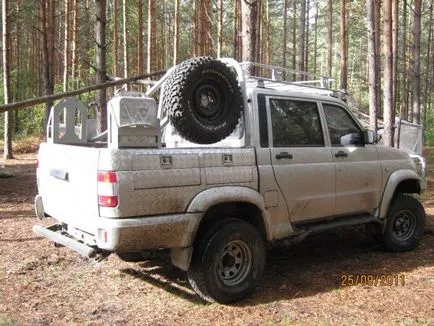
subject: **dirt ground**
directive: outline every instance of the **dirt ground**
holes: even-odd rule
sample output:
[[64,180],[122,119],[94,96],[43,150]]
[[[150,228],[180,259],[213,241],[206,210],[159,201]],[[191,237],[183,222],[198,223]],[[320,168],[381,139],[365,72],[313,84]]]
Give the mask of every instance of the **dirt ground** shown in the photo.
[[[308,239],[301,244],[290,248],[268,250],[264,279],[252,297],[232,306],[205,304],[196,297],[188,285],[185,273],[171,266],[167,256],[157,255],[144,263],[127,263],[112,255],[102,262],[87,261],[66,248],[57,248],[47,240],[34,234],[31,227],[36,223],[33,207],[33,198],[37,191],[35,177],[35,154],[21,154],[14,160],[6,162],[0,160],[0,325],[230,325],[434,325],[434,177],[430,175],[429,190],[422,196],[427,215],[427,231],[418,249],[409,253],[393,254],[384,251],[362,230],[340,231]],[[352,274],[383,275],[395,275],[400,285],[386,286],[341,286],[345,277]],[[432,168],[434,161],[434,148],[426,151]]]

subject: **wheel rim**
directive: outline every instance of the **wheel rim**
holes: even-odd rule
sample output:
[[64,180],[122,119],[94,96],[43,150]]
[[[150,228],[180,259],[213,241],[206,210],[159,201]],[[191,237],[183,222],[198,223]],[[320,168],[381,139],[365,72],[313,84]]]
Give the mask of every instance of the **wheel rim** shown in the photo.
[[235,240],[228,243],[221,252],[219,258],[219,262],[217,270],[218,277],[223,284],[227,286],[233,286],[238,284],[244,281],[250,272],[252,265],[252,257],[251,250],[245,242],[239,240]]
[[224,114],[224,110],[222,110],[222,106],[223,102],[222,93],[219,87],[215,85],[210,81],[199,86],[194,92],[193,97],[193,101],[196,114],[197,118],[203,122],[208,123],[220,118]]
[[407,240],[412,237],[415,231],[416,227],[417,220],[416,216],[412,211],[408,210],[402,210],[396,214],[393,223],[393,236],[398,240],[403,241]]

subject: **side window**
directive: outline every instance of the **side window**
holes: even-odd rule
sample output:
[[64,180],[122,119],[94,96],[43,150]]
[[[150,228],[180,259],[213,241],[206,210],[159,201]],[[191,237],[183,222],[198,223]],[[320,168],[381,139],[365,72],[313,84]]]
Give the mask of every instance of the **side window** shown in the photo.
[[310,102],[297,101],[282,99],[269,99],[270,107],[273,136],[273,147],[315,147],[324,146],[324,140],[322,132],[320,119],[316,103]]
[[341,107],[328,104],[323,104],[323,107],[326,118],[327,124],[332,146],[343,146],[347,145],[358,146],[363,146],[364,144],[362,131],[345,109]]

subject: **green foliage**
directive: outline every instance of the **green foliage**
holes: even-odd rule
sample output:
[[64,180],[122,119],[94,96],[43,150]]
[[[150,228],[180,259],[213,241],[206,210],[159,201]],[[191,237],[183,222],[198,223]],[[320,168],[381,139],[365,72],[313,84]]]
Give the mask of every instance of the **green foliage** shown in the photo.
[[18,110],[15,116],[17,123],[15,130],[15,136],[19,138],[22,137],[26,137],[34,135],[43,135],[45,132],[45,105],[41,104],[32,108]]
[[429,111],[427,114],[427,124],[425,127],[424,134],[425,144],[430,146],[434,145],[434,111]]

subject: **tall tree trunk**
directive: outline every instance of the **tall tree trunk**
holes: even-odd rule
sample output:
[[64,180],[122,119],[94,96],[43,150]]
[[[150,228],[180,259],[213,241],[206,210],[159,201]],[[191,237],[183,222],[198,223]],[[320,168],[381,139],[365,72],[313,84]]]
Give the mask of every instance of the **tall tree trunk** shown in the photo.
[[[425,80],[424,99],[425,97],[422,123],[426,128],[427,120],[427,116],[430,100],[431,102],[431,91],[432,85],[429,89],[430,79],[430,73],[433,68],[431,64],[434,60],[432,57],[431,50],[433,38],[433,0],[431,0],[428,11],[429,11],[429,23],[428,34],[427,49],[426,72]],[[427,90],[430,89],[430,91]]]
[[[299,47],[299,70],[304,72],[305,68],[305,55],[306,51],[305,44],[306,22],[306,0],[301,0],[300,3],[301,8],[300,9],[299,31],[299,43],[298,41]],[[299,76],[303,78],[303,75]]]
[[393,147],[393,127],[394,121],[392,121],[392,114],[393,106],[392,108],[393,92],[393,75],[392,66],[393,62],[392,43],[392,0],[385,0],[384,3],[384,55],[385,59],[384,64],[384,85],[385,83],[384,92],[384,144],[387,146]]
[[316,75],[317,73],[317,64],[318,46],[318,9],[319,11],[318,5],[318,1],[315,1],[315,9],[316,7],[314,22],[315,29],[314,30],[314,53],[313,60],[314,58],[313,67],[313,71]]
[[[98,84],[106,82],[106,13],[106,0],[95,0],[96,18],[95,40],[96,44],[96,83]],[[102,131],[107,128],[107,121],[106,98],[106,88],[101,88],[103,89],[98,90],[96,98],[101,115],[100,122],[99,130]]]
[[241,0],[233,0],[233,10],[234,14],[233,19],[233,56],[236,60],[240,61],[239,48],[240,50],[239,41],[239,37],[240,31],[239,26],[240,16],[240,12],[239,8]]
[[203,33],[202,33],[204,48],[203,54],[209,56],[213,55],[212,54],[213,49],[212,44],[212,5],[210,0],[204,1],[202,0],[202,4],[203,8],[202,13]]
[[347,64],[348,66],[347,59],[348,55],[347,54],[347,45],[346,22],[346,0],[340,0],[340,84],[340,88],[342,92],[347,93]]
[[395,116],[397,100],[398,78],[397,79],[398,65],[398,29],[399,9],[398,4],[399,6],[399,0],[392,0],[392,51],[393,55],[392,66],[392,82],[393,86],[392,103],[392,121],[395,121]]
[[[375,10],[374,14],[375,22],[375,46],[377,62],[376,63],[376,70],[381,72],[381,41],[380,43],[381,37],[381,8],[382,0],[375,0],[374,5]],[[377,93],[377,114],[381,116],[382,108],[382,103],[381,99],[382,91],[381,73],[377,73],[376,89]]]
[[173,65],[176,65],[178,61],[179,43],[179,20],[180,0],[175,0],[175,4],[174,21],[174,31],[173,36],[174,34],[173,45]]
[[271,25],[270,18],[270,10],[269,5],[270,7],[269,0],[266,0],[265,4],[266,12],[266,16],[265,14],[266,20],[266,24],[265,22],[266,28],[266,36],[265,47],[264,56],[265,54],[264,63],[266,64],[270,64],[271,62],[271,57],[270,50],[271,44],[270,37],[270,23]]
[[[292,40],[292,69],[296,69],[297,67],[297,1],[293,1],[293,17]],[[296,79],[296,76],[294,75],[293,79]]]
[[70,74],[73,79],[76,77],[77,57],[77,38],[78,16],[78,0],[72,0],[72,4],[73,16],[72,25],[71,46],[71,74]]
[[112,42],[113,46],[112,47],[113,67],[113,72],[114,76],[117,76],[118,55],[118,4],[118,0],[114,0],[113,5],[113,25]]
[[[2,72],[3,76],[4,104],[8,104],[10,102],[11,90],[10,61],[11,59],[10,55],[11,47],[9,25],[9,0],[2,0],[2,48],[3,70]],[[3,155],[4,159],[12,159],[13,157],[12,141],[13,135],[13,119],[12,111],[6,111],[4,119],[4,151]]]
[[413,107],[413,122],[419,124],[420,122],[420,56],[421,34],[421,8],[422,0],[414,0],[414,12],[413,35],[413,48],[412,55],[413,59],[412,78]]
[[256,43],[255,51],[254,62],[259,62],[263,63],[264,47],[265,45],[263,41],[262,43],[263,37],[263,30],[264,32],[263,23],[263,9],[262,0],[256,0],[256,32],[256,36],[255,45]]
[[[241,0],[242,26],[242,46],[243,48],[242,61],[255,62],[256,46],[255,42],[257,30],[256,31],[257,24],[256,20],[257,16],[257,2],[255,1]],[[251,65],[247,69],[248,73],[253,73]]]
[[156,19],[155,15],[156,9],[155,4],[155,0],[148,0],[148,24],[147,28],[148,32],[147,41],[147,73],[151,73],[155,69],[156,53]]
[[403,26],[402,58],[403,66],[401,74],[402,87],[401,98],[401,105],[403,108],[402,113],[403,111],[403,118],[408,121],[408,57],[408,53],[407,48],[408,50],[407,33],[408,35],[407,26],[407,0],[403,0],[403,4],[402,25]]
[[328,9],[327,14],[328,12],[327,27],[327,39],[328,47],[327,66],[327,72],[328,76],[332,76],[333,53],[333,2],[332,0],[328,0]]
[[70,2],[69,0],[65,0],[64,3],[64,38],[63,71],[63,91],[66,92],[68,91],[68,81],[69,73],[70,59],[69,61],[70,53],[70,46],[69,48],[70,40]]
[[377,130],[377,95],[376,86],[377,76],[376,63],[377,61],[375,47],[375,17],[374,0],[367,0],[366,5],[367,16],[368,38],[368,55],[369,77],[369,116],[370,126],[371,130]]
[[211,2],[208,0],[195,0],[194,3],[194,42],[195,48],[194,55],[197,56],[206,55],[210,55],[212,50],[211,43],[212,39],[211,34]]
[[[21,40],[26,38],[27,35],[22,35],[23,31],[21,30],[22,26],[21,11],[21,0],[16,1],[15,9],[16,21],[15,19],[16,30],[15,37],[11,41],[14,45],[13,44],[14,49],[13,53],[11,57],[15,59],[15,68],[16,72],[15,81],[15,86],[11,93],[12,101],[16,101],[22,99],[25,94],[26,85],[23,85],[22,79],[21,77],[23,69],[22,64],[24,58],[22,58],[23,54],[21,52]],[[15,134],[19,132],[19,113],[17,109],[13,113],[13,133]],[[24,43],[28,45],[30,43]]]
[[309,48],[310,26],[310,0],[306,0],[306,5],[305,30],[305,50],[304,59],[305,57],[304,69],[305,71],[309,71]]
[[283,19],[283,42],[282,61],[282,67],[286,68],[287,64],[287,58],[286,60],[287,52],[287,31],[287,22],[288,16],[287,18],[288,5],[288,1],[290,0],[284,0]]
[[222,56],[223,36],[223,0],[217,0],[217,57],[221,57]]
[[[23,69],[22,65],[23,61],[29,61],[22,58],[23,54],[21,52],[21,42],[23,39],[25,43],[28,36],[28,34],[26,35],[24,30],[22,30],[21,5],[21,0],[17,0],[15,7],[16,23],[15,21],[16,29],[15,38],[11,41],[14,45],[14,52],[12,56],[15,60],[15,66],[16,72],[15,85],[12,96],[13,101],[16,101],[25,98],[25,90],[27,87],[23,83],[21,77]],[[16,111],[14,114],[14,131],[17,132],[18,130],[18,114]],[[31,44],[28,42],[24,44]]]
[[193,41],[192,39],[193,52],[193,56],[195,57],[199,55],[198,50],[199,47],[200,49],[200,45],[198,44],[199,40],[198,33],[199,35],[199,21],[197,12],[198,10],[198,0],[192,0],[192,4],[193,8],[192,7],[193,12],[192,23]]
[[137,40],[138,40],[137,47],[138,47],[137,52],[137,72],[139,75],[143,74],[143,4],[142,0],[138,0],[138,22],[137,35],[138,33]]
[[[123,74],[125,78],[128,77],[129,66],[128,57],[128,43],[127,26],[128,22],[127,21],[127,9],[126,0],[123,0],[122,3],[123,25],[122,23],[123,30],[122,28],[123,49],[123,56],[124,70],[124,74]],[[127,85],[124,86],[127,87]]]
[[[55,63],[54,59],[55,47],[55,0],[39,0],[40,18],[42,37],[43,72],[44,90],[44,95],[52,95],[54,92],[54,67]],[[51,107],[54,103],[51,101],[46,103],[46,122],[48,122]]]

